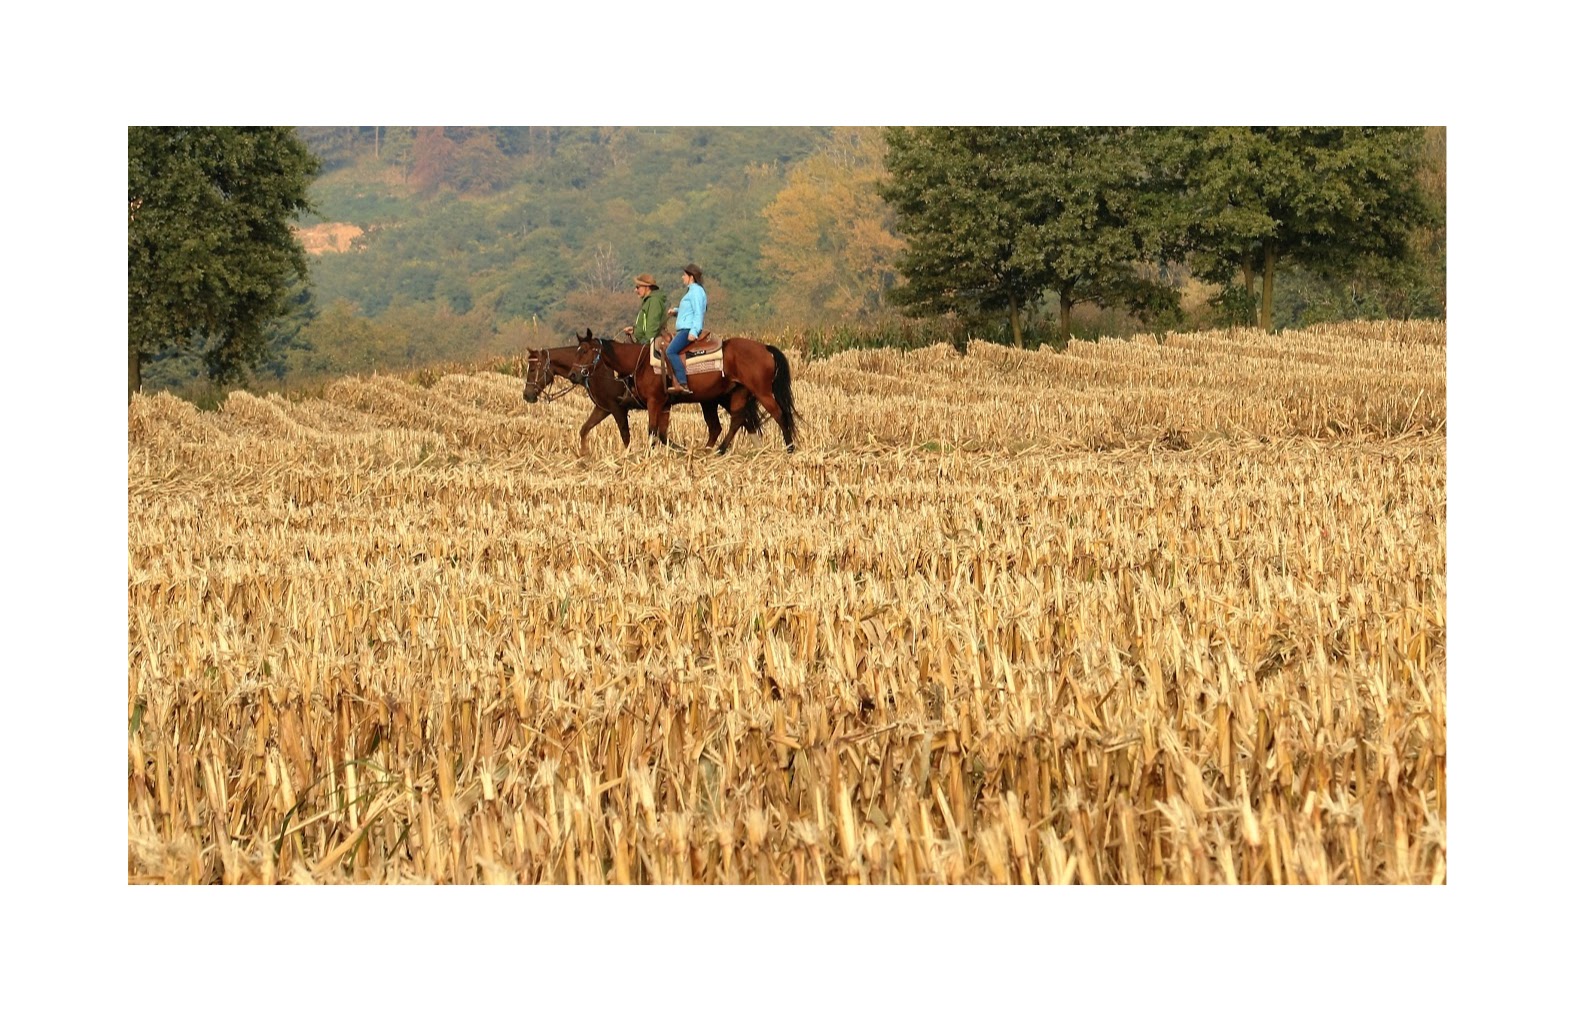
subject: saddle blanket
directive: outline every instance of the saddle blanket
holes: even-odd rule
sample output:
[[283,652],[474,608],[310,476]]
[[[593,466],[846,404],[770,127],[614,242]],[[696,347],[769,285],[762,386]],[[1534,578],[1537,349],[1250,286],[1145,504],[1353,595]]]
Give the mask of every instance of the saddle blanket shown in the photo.
[[[722,342],[708,331],[703,331],[698,339],[686,347],[684,353],[684,363],[689,375],[715,372],[724,374]],[[658,374],[665,374],[667,366],[664,350],[671,338],[664,337],[652,342],[650,355],[652,366]]]

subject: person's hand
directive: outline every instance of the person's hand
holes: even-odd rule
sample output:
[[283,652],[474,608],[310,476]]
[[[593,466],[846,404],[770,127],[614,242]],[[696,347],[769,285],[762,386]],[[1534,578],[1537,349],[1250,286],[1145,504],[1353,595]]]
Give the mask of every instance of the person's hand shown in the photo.
[[672,316],[676,316],[678,310],[675,306],[667,310],[667,315]]
[[626,335],[633,335],[633,327],[631,326],[624,327],[622,332]]

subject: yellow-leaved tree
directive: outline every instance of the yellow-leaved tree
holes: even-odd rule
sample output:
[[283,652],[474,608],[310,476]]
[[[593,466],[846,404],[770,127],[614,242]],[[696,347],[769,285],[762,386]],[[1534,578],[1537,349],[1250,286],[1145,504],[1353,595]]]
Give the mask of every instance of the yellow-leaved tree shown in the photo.
[[878,127],[836,127],[822,148],[790,170],[785,186],[764,212],[768,235],[762,251],[763,266],[777,275],[772,307],[785,320],[806,323],[873,321],[887,310],[886,294],[898,279],[894,262],[904,243],[894,234],[894,215],[876,189],[886,177],[884,136]]

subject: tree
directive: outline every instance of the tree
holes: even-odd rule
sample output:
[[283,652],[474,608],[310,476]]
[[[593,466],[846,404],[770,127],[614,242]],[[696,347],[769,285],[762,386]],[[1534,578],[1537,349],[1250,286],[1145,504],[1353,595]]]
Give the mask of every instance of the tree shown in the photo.
[[817,316],[864,322],[880,314],[886,305],[886,295],[896,280],[895,260],[903,245],[894,233],[895,219],[892,208],[881,199],[878,186],[888,178],[884,162],[886,146],[879,129],[866,128],[837,128],[817,152],[788,171],[786,184],[764,211],[768,240],[762,251],[762,262],[775,278],[774,308],[797,321],[818,321]]
[[881,192],[896,210],[898,231],[909,243],[899,265],[908,283],[892,292],[895,299],[925,314],[1007,310],[1015,344],[1022,347],[1021,314],[1048,289],[1059,298],[1061,339],[1069,338],[1070,309],[1079,301],[1120,302],[1148,309],[1166,304],[1164,289],[1134,268],[1141,260],[1157,255],[1164,244],[1160,173],[1154,172],[1148,160],[1155,150],[1150,130],[1091,128],[894,128],[887,132],[891,181]]
[[454,153],[452,173],[454,183],[462,192],[487,193],[504,189],[511,178],[511,168],[508,158],[500,149],[492,132],[488,130],[480,130],[465,138]]
[[891,128],[886,135],[891,180],[880,191],[895,210],[897,231],[907,239],[907,251],[897,261],[907,283],[893,290],[893,301],[925,315],[1007,309],[1015,343],[1021,347],[1021,311],[1045,288],[1044,256],[1024,244],[1032,211],[1014,147],[1024,131],[1014,128]]
[[631,274],[610,242],[601,242],[580,256],[573,289],[563,298],[560,309],[549,316],[549,323],[558,334],[580,333],[587,327],[604,336],[619,334],[623,326],[631,322],[638,309],[638,297],[631,289]]
[[287,360],[292,353],[301,352],[310,353],[313,348],[302,332],[317,318],[317,307],[310,285],[303,280],[298,279],[292,282],[284,298],[280,314],[266,326],[267,349],[256,367],[256,371],[270,377],[277,382],[283,382],[288,371]]
[[[1258,301],[1258,327],[1272,329],[1275,273],[1282,264],[1290,261],[1324,277],[1349,276],[1364,263],[1401,261],[1408,257],[1411,233],[1439,218],[1417,182],[1425,132],[1418,128],[1348,127],[1219,127],[1188,130],[1185,205],[1194,266],[1204,279],[1232,286],[1237,277],[1247,303]],[[1261,276],[1261,298],[1257,300],[1255,283]]]
[[1043,251],[1046,285],[1057,297],[1060,341],[1070,340],[1070,314],[1075,304],[1088,301],[1102,307],[1121,306],[1150,321],[1178,311],[1179,296],[1175,288],[1161,280],[1156,266],[1179,244],[1172,199],[1177,187],[1170,147],[1162,130],[1147,128],[1058,127],[1032,131],[1029,150],[1034,215],[1029,232],[1030,247]]
[[233,382],[267,354],[269,322],[283,313],[291,281],[307,279],[306,256],[290,225],[310,207],[306,191],[320,164],[289,127],[133,127],[129,129],[128,324],[128,397],[140,386],[142,365],[155,354],[182,349],[200,354],[209,378],[220,383]]
[[432,195],[447,179],[457,159],[458,144],[448,136],[445,127],[422,127],[417,130],[412,149],[412,166],[410,170],[410,181],[417,194]]

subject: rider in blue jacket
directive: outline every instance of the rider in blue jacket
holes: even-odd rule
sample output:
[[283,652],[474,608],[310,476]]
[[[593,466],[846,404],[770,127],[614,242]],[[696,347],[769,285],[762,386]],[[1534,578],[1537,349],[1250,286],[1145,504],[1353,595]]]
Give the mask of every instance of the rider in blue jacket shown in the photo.
[[688,287],[678,307],[668,310],[669,314],[676,315],[676,334],[665,351],[675,383],[670,391],[693,395],[687,384],[687,372],[682,357],[682,350],[701,335],[708,298],[702,284],[702,270],[691,262],[683,271],[683,281]]

